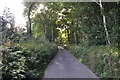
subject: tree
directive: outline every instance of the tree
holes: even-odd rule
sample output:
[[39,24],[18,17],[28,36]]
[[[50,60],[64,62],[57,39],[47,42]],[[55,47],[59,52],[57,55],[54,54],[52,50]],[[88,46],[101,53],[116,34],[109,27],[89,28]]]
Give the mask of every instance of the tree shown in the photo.
[[101,14],[103,18],[103,22],[104,28],[106,35],[106,37],[108,45],[110,45],[109,35],[106,23],[106,17],[104,13],[105,13],[104,10],[101,0],[99,0],[99,4],[97,1],[93,0],[94,1],[100,6]]
[[[57,35],[57,31],[56,28],[57,26],[55,22],[56,22],[57,18],[57,10],[54,10],[52,6],[54,6],[50,3],[45,3],[47,4],[39,4],[45,7],[42,8],[44,9],[39,9],[39,7],[37,11],[39,12],[35,14],[33,18],[32,16],[32,20],[33,32],[34,37],[36,35],[38,37],[42,36],[40,34],[44,35],[50,42],[53,42],[55,39]],[[54,5],[56,5],[55,3]],[[37,6],[39,6],[38,4]]]
[[[3,44],[6,40],[7,42],[9,38],[10,40],[12,33],[13,35],[13,28],[15,25],[15,19],[14,14],[10,12],[10,8],[8,8],[6,7],[4,11],[3,12],[3,13],[0,17],[0,37],[1,35],[0,40],[1,38],[0,42],[1,40]],[[9,23],[10,26],[9,27],[7,26]]]
[[32,7],[34,4],[35,3],[30,3],[30,5],[29,5],[27,14],[28,18],[28,27],[27,28],[28,34],[31,38],[32,33],[31,28],[31,23],[30,14]]
[[[98,3],[99,2],[93,3],[65,3],[61,2],[55,3],[53,2],[49,3],[41,3],[47,8],[46,10],[42,9],[39,13],[37,10],[38,9],[39,5],[35,5],[37,8],[35,9],[33,9],[34,5],[32,8],[31,15],[35,15],[31,18],[32,28],[32,30],[34,35],[39,35],[44,34],[46,38],[50,41],[61,42],[65,42],[62,44],[66,44],[67,43],[71,45],[72,44],[81,44],[86,43],[89,45],[103,45],[115,43],[112,41],[116,38],[112,35],[116,35],[115,29],[116,31],[117,27],[113,27],[112,25],[117,26],[113,24],[115,22],[110,20],[115,19],[115,13],[111,10],[116,8],[115,7],[116,3],[110,3],[112,5],[107,5],[108,3]],[[100,5],[98,6],[97,4],[98,4]],[[112,24],[109,24],[110,23]]]
[[31,25],[31,17],[33,13],[33,12],[31,11],[36,10],[36,4],[39,4],[35,2],[23,2],[24,6],[25,6],[24,11],[24,13],[23,13],[26,18],[27,16],[27,21],[28,19],[27,24],[27,33],[30,38],[32,36],[32,32],[31,28],[32,30]]

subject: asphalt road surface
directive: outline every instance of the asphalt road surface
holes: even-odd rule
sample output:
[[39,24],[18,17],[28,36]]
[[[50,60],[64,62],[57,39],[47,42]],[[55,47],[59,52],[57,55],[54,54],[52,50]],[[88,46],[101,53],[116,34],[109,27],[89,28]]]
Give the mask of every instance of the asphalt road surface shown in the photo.
[[95,74],[84,65],[77,60],[74,56],[64,49],[59,49],[58,53],[56,55],[50,63],[45,71],[44,78],[43,80],[46,78],[98,78]]

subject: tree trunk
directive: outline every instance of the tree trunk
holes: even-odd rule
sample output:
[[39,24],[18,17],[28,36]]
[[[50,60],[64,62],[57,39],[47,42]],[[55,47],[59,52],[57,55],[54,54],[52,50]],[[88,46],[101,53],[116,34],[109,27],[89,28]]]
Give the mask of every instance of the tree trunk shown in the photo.
[[53,42],[54,38],[54,35],[53,31],[54,33],[53,28],[51,28],[52,34],[52,38],[51,42]]
[[0,46],[2,46],[2,32],[0,32]]
[[68,35],[67,39],[68,37],[68,42],[70,45],[70,29],[68,27],[67,32],[67,37]]
[[[3,30],[1,24],[0,26],[0,47],[2,44],[2,32]],[[2,22],[2,21],[1,20],[1,22]]]
[[31,20],[30,15],[31,9],[34,4],[33,2],[28,9],[28,14],[27,12],[28,16],[28,23],[27,32],[30,37],[32,36],[31,25]]
[[30,15],[28,15],[28,24],[27,31],[29,36],[31,36],[32,35],[31,30],[31,22]]
[[107,43],[110,45],[109,35],[106,24],[106,18],[104,12],[104,11],[101,0],[100,1],[99,5],[100,5],[101,14],[103,18],[103,22],[104,28],[106,35]]
[[46,27],[47,29],[46,24],[44,28],[45,38],[47,36],[46,29]]
[[77,45],[77,42],[76,33],[74,33],[75,44]]
[[106,39],[109,46],[111,44],[109,39],[109,35],[106,24],[106,18],[104,12],[104,8],[103,8],[101,0],[99,0],[99,4],[96,0],[92,0],[95,2],[100,6],[101,14],[103,18],[103,24],[106,36]]

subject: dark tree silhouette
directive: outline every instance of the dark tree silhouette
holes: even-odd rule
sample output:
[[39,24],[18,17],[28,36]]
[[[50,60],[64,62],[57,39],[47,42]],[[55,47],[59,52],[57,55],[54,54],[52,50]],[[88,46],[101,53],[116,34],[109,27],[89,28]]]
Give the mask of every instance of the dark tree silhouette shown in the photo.
[[27,17],[28,15],[28,24],[27,31],[29,36],[31,37],[32,33],[31,28],[31,22],[30,15],[31,9],[34,4],[35,3],[31,3],[28,8]]

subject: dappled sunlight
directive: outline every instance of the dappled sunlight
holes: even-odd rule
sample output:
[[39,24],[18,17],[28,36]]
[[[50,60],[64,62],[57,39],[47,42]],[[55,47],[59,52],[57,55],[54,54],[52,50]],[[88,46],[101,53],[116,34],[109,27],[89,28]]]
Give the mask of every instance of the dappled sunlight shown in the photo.
[[[120,61],[119,59],[118,40],[119,36],[118,32],[119,28],[118,22],[119,15],[115,15],[118,13],[118,8],[119,2],[113,2],[109,3],[101,2],[103,0],[99,0],[99,2],[90,3],[84,2],[86,3],[76,2],[38,2],[27,2],[20,0],[19,1],[15,0],[9,1],[11,0],[2,0],[0,7],[0,48],[1,54],[0,59],[0,65],[1,63],[0,69],[2,69],[2,74],[3,80],[7,78],[14,79],[20,79],[20,80],[24,78],[28,79],[35,78],[33,79],[40,78],[44,78],[44,72],[49,71],[48,75],[52,75],[55,77],[66,78],[81,78],[85,77],[90,78],[96,77],[95,75],[101,78],[119,78],[119,65]],[[95,74],[91,73],[92,70]]]
[[64,32],[62,35],[62,38],[66,38],[66,36]]
[[79,61],[82,62],[83,61],[80,57]]
[[40,4],[36,12],[37,13],[42,13],[42,12],[47,10],[48,9],[45,5],[44,7],[44,4]]

